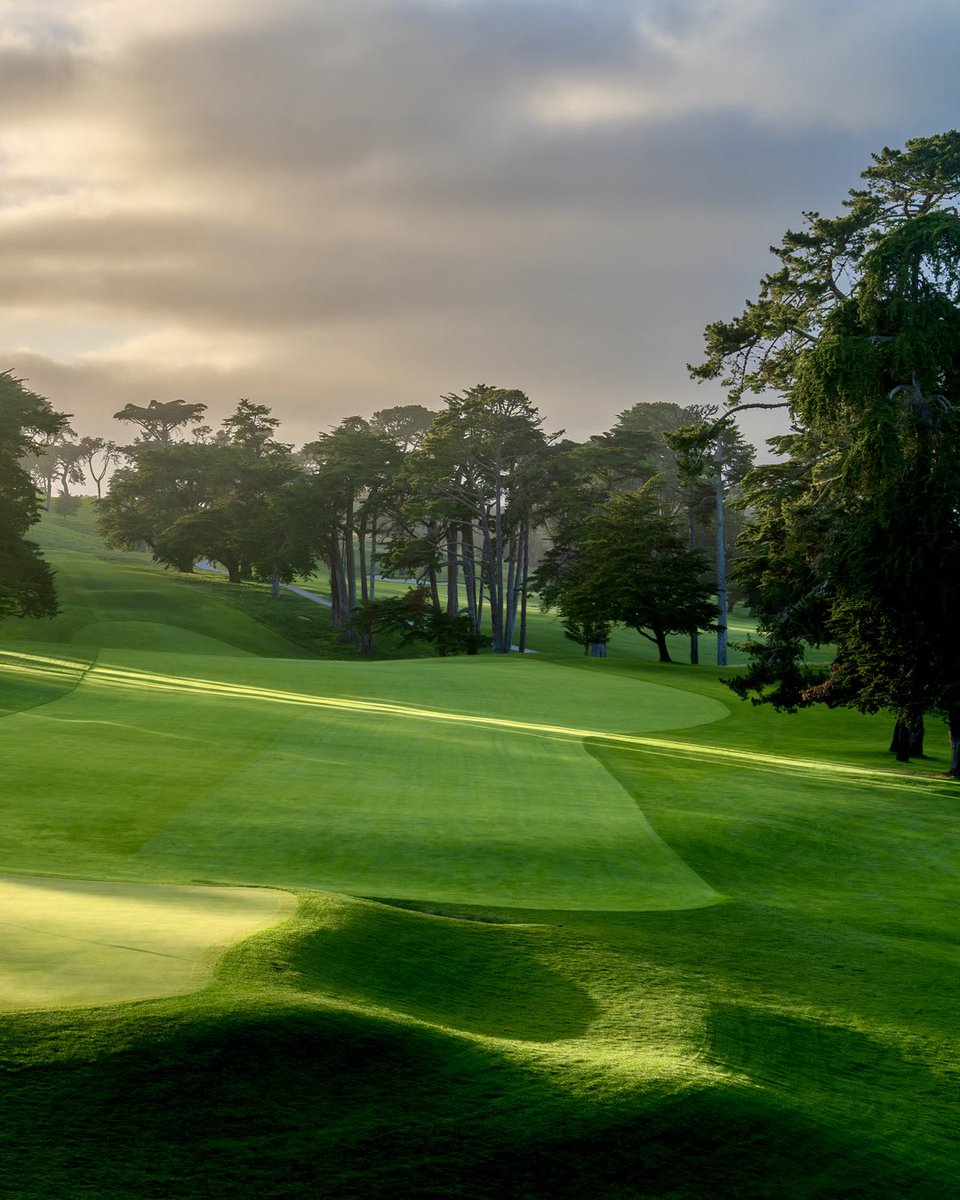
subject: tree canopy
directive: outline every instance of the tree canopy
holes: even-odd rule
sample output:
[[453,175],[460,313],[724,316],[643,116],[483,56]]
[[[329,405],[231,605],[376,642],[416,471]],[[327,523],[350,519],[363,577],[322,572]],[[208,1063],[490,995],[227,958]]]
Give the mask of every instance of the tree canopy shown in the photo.
[[569,633],[587,643],[612,622],[627,625],[657,645],[660,662],[671,662],[666,639],[668,634],[691,634],[710,627],[715,615],[712,584],[707,582],[709,565],[705,555],[688,547],[686,536],[662,513],[653,478],[638,490],[614,493],[600,509],[577,525],[562,555],[549,553],[535,579],[545,603],[558,607]]
[[39,617],[52,615],[58,610],[52,572],[35,545],[24,536],[39,515],[39,500],[37,490],[23,461],[30,454],[36,455],[67,426],[68,417],[54,411],[46,399],[27,389],[22,382],[7,371],[0,374],[0,618],[11,616]]
[[[789,709],[819,701],[871,711],[890,710],[904,727],[916,726],[931,711],[948,717],[953,747],[951,772],[960,774],[960,659],[952,626],[960,579],[956,548],[960,531],[960,266],[960,133],[909,140],[903,150],[883,149],[863,173],[864,186],[851,190],[844,215],[830,219],[808,212],[801,232],[788,231],[774,252],[782,265],[762,280],[758,298],[733,322],[716,322],[706,330],[707,356],[694,376],[723,379],[735,404],[748,392],[776,391],[788,402],[796,431],[776,441],[787,461],[758,468],[747,479],[745,500],[753,516],[743,541],[747,553],[739,574],[767,640],[752,647],[751,669],[733,686],[742,694]],[[827,669],[809,665],[804,652],[810,644],[833,644],[836,657]]]

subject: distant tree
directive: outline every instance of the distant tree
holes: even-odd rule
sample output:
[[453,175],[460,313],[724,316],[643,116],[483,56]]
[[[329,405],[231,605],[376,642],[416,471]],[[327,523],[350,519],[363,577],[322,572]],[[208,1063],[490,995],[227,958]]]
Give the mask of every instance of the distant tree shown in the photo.
[[93,480],[97,490],[97,498],[102,499],[102,484],[111,466],[117,464],[123,458],[123,452],[114,442],[100,437],[87,437],[81,438],[78,444],[78,461]]
[[415,641],[424,641],[434,646],[438,657],[452,656],[460,653],[475,654],[483,647],[490,644],[490,638],[476,634],[466,612],[455,616],[433,606],[423,588],[412,588],[404,595],[367,602],[361,605],[351,618],[352,627],[360,634],[362,653],[372,653],[374,634],[388,633],[399,637],[399,646],[407,645]]
[[70,485],[83,485],[86,481],[83,464],[86,455],[84,446],[80,443],[62,439],[53,445],[56,451],[56,461],[54,469],[54,478],[60,483],[61,495],[70,496]]
[[277,442],[273,436],[278,423],[267,407],[242,398],[216,437],[202,441],[142,441],[127,451],[128,464],[115,471],[108,496],[99,505],[99,522],[108,544],[125,550],[148,544],[158,562],[189,572],[200,557],[223,564],[232,583],[255,577],[270,581],[277,596],[280,584],[310,570],[317,559],[319,534],[308,514],[304,471],[293,461],[289,446]]
[[108,493],[98,505],[98,524],[107,544],[120,550],[134,550],[144,545],[152,551],[156,561],[190,573],[197,558],[206,552],[195,540],[171,532],[177,523],[205,510],[214,499],[213,457],[208,446],[181,442],[142,444],[130,448],[127,462],[113,473]]
[[154,443],[166,446],[173,441],[175,432],[199,421],[207,406],[201,403],[187,403],[180,399],[166,402],[152,400],[145,407],[130,402],[114,415],[115,419],[135,425],[140,431],[140,436],[136,439],[138,443]]
[[[732,502],[735,512],[742,484],[753,463],[756,451],[742,436],[733,418],[738,409],[718,415],[715,407],[697,409],[695,423],[680,427],[666,434],[666,440],[674,454],[676,485],[681,495],[686,495],[691,549],[696,544],[694,523],[709,524],[711,516],[715,532],[713,560],[717,599],[717,666],[727,667],[729,589],[728,564],[731,556],[730,519],[729,507]],[[698,661],[693,653],[690,661]]]
[[397,406],[375,411],[369,423],[372,429],[388,438],[403,451],[407,452],[416,448],[429,428],[436,413],[419,404]]
[[81,500],[79,496],[73,495],[63,490],[55,499],[53,505],[53,510],[56,515],[66,518],[76,516],[80,510],[81,504]]
[[704,554],[688,549],[687,539],[661,510],[652,480],[636,491],[615,493],[597,513],[585,519],[571,540],[569,557],[561,569],[552,574],[549,562],[538,571],[535,581],[546,604],[555,606],[574,629],[596,629],[613,622],[631,627],[656,645],[660,662],[671,662],[666,636],[710,628],[714,618],[711,583],[703,581],[709,564]]
[[36,442],[20,461],[43,496],[45,510],[51,512],[54,494],[54,488],[60,461],[60,448],[71,432],[68,428],[64,428],[54,437],[45,442]]
[[35,544],[24,536],[39,516],[38,492],[22,462],[28,455],[36,455],[67,427],[68,417],[54,411],[46,399],[29,390],[9,370],[0,374],[0,618],[12,616],[42,617],[54,615],[57,610],[53,574]]
[[523,620],[530,567],[530,533],[534,510],[541,497],[551,440],[541,430],[542,419],[528,397],[521,391],[479,384],[461,393],[444,396],[445,408],[434,419],[419,446],[405,461],[403,475],[408,498],[407,511],[420,521],[412,536],[433,545],[433,558],[425,567],[434,607],[441,607],[437,577],[442,568],[447,574],[447,613],[452,617],[459,612],[459,578],[462,574],[467,613],[475,633],[482,628],[484,595],[487,601],[494,653],[510,653],[520,614],[520,641],[524,641]]
[[359,604],[369,599],[369,584],[374,572],[368,568],[368,545],[371,559],[376,555],[377,522],[385,507],[391,481],[401,461],[403,451],[393,439],[362,418],[354,416],[346,418],[335,428],[303,447],[302,454],[311,477],[311,486],[318,518],[322,518],[325,531],[320,558],[329,566],[332,606],[332,622],[348,639],[354,636],[350,618]]

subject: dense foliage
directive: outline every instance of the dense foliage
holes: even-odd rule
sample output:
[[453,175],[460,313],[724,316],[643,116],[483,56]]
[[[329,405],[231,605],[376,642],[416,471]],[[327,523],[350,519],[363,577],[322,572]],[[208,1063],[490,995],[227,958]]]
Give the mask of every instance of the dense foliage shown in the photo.
[[[952,733],[954,774],[960,773],[960,656],[951,630],[960,581],[956,548],[960,526],[960,241],[960,133],[910,140],[904,150],[884,149],[864,173],[865,187],[851,191],[844,215],[832,220],[807,212],[802,232],[789,231],[776,251],[782,267],[763,280],[759,297],[736,321],[708,326],[706,362],[693,373],[705,378],[722,377],[735,403],[748,391],[777,390],[788,400],[796,432],[777,441],[787,461],[759,468],[748,478],[745,499],[752,513],[740,577],[767,638],[752,648],[752,667],[734,686],[742,694],[789,709],[816,702],[895,712],[904,739],[932,712],[946,715]],[[837,656],[826,670],[809,666],[804,649],[810,644],[834,644]],[[894,746],[905,758],[910,746],[898,736]]]
[[52,573],[35,544],[24,536],[39,516],[39,505],[37,491],[23,462],[28,454],[40,452],[45,444],[65,428],[68,419],[53,410],[45,399],[24,387],[9,371],[0,373],[0,616],[47,616],[56,613],[57,605]]
[[[189,572],[199,558],[219,562],[234,583],[249,578],[287,581],[324,563],[329,572],[332,622],[344,641],[359,640],[362,652],[371,653],[375,634],[412,620],[399,603],[377,597],[377,578],[394,574],[418,587],[413,636],[432,642],[440,653],[476,650],[489,632],[495,653],[525,649],[527,608],[536,561],[565,565],[571,544],[589,542],[587,526],[616,495],[646,486],[650,498],[622,519],[641,521],[635,535],[650,547],[676,544],[694,591],[681,599],[661,560],[651,574],[646,557],[608,555],[591,568],[607,572],[595,588],[588,631],[568,588],[560,612],[572,636],[605,641],[613,624],[639,625],[665,652],[663,638],[672,630],[696,631],[710,624],[712,614],[691,623],[689,601],[700,613],[711,566],[701,553],[686,559],[688,550],[702,548],[710,524],[711,484],[681,479],[665,434],[703,414],[671,404],[639,404],[621,414],[613,429],[580,445],[543,433],[541,416],[524,392],[481,384],[446,397],[439,413],[414,404],[379,410],[370,420],[349,416],[295,453],[272,436],[278,423],[264,406],[244,400],[216,433],[201,424],[202,406],[182,404],[129,406],[116,416],[141,428],[100,507],[100,525],[110,544],[123,550],[145,545],[165,565]],[[628,581],[635,594],[646,588],[642,617],[621,602]],[[730,430],[731,461],[750,460],[750,449]],[[549,571],[536,582],[548,604],[557,596]]]

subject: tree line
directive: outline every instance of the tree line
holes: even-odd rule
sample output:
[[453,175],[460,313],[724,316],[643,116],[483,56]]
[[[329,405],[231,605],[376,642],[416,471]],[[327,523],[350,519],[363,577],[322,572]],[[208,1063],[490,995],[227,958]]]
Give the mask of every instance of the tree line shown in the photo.
[[[439,411],[411,404],[376,411],[369,420],[353,415],[297,450],[275,438],[278,422],[267,407],[244,398],[215,432],[203,423],[204,406],[177,401],[126,406],[116,417],[138,431],[97,510],[107,544],[124,550],[146,545],[159,562],[186,572],[203,558],[222,564],[231,581],[268,580],[274,589],[323,565],[329,570],[332,626],[370,651],[377,630],[411,631],[434,642],[440,653],[476,650],[488,637],[495,654],[526,649],[528,605],[533,594],[559,610],[570,635],[601,654],[613,623],[629,625],[654,641],[666,661],[668,633],[696,634],[713,623],[711,562],[702,547],[712,519],[702,480],[682,483],[666,435],[698,415],[671,404],[635,405],[609,431],[580,444],[544,431],[540,414],[524,392],[481,384],[443,397]],[[384,575],[410,580],[417,592],[409,598],[377,596],[377,580]],[[640,528],[623,527],[614,510],[632,492],[646,517]],[[725,430],[741,478],[753,455],[739,433]],[[587,598],[583,572],[619,578],[619,587]],[[594,535],[604,520],[616,532],[600,547]]]

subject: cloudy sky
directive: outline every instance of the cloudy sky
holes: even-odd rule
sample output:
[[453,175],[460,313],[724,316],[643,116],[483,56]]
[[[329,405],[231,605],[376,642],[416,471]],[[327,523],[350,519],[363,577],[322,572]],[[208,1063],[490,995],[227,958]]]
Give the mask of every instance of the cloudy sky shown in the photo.
[[482,382],[525,389],[553,428],[581,437],[605,429],[636,400],[713,401],[720,395],[689,382],[685,364],[699,357],[705,323],[738,312],[772,262],[767,247],[808,208],[834,213],[875,150],[958,125],[960,6],[953,0],[505,0],[0,0],[0,362],[74,416],[79,433],[116,434],[110,415],[128,401],[203,400],[216,422],[244,395],[273,407],[290,442],[301,442],[348,415],[408,402],[437,407],[440,395]]

